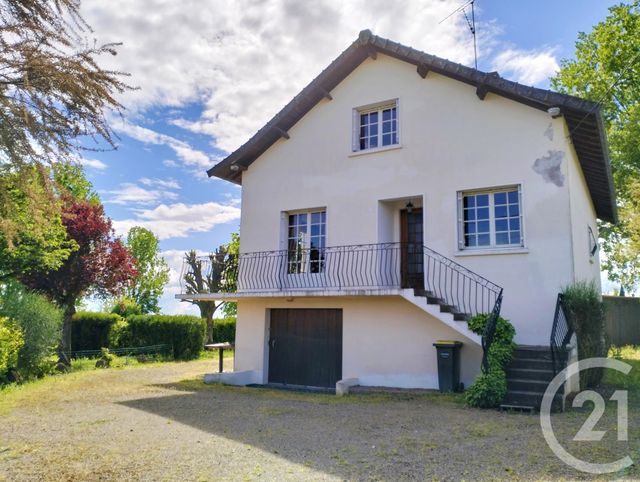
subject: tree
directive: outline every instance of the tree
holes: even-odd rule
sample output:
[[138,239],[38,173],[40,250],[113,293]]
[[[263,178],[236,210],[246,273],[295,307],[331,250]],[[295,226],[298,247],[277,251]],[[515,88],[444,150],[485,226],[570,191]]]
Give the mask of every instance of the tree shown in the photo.
[[[234,283],[233,271],[233,256],[230,256],[226,245],[222,245],[206,257],[198,257],[196,251],[185,252],[185,261],[189,268],[184,277],[187,294],[204,294],[233,291],[231,287]],[[206,343],[213,343],[213,318],[216,311],[224,303],[214,300],[186,300],[200,308],[201,317],[205,319],[207,328]]]
[[[227,246],[228,253],[231,257],[236,259],[239,255],[240,243],[240,238],[238,233],[231,233],[232,240]],[[226,317],[237,317],[237,303],[226,301],[222,307],[223,312]],[[236,290],[235,277],[231,276],[227,284],[227,291],[232,292]]]
[[625,291],[632,291],[640,278],[640,224],[637,213],[640,206],[640,116],[640,2],[636,1],[611,7],[605,20],[597,24],[589,34],[580,33],[576,45],[575,60],[563,60],[561,70],[552,81],[552,86],[562,92],[580,96],[600,103],[607,128],[614,182],[618,197],[620,221],[618,225],[600,223],[600,234],[603,239],[603,250],[606,256],[603,265],[611,280],[619,282]]
[[87,146],[80,144],[79,139],[94,139],[94,150],[101,139],[114,148],[114,135],[106,120],[105,112],[111,111],[120,112],[122,108],[115,96],[131,88],[121,81],[123,73],[105,70],[98,65],[98,58],[106,54],[116,55],[117,43],[100,45],[85,38],[92,30],[79,13],[80,0],[0,0],[0,159],[15,165],[27,163],[58,162],[72,159]]
[[59,198],[72,198],[78,200],[87,201],[94,204],[100,204],[100,199],[97,193],[94,191],[92,183],[86,177],[82,165],[75,163],[57,163],[52,166],[55,192]]
[[[114,147],[114,133],[106,121],[107,113],[120,113],[123,108],[115,96],[131,88],[122,82],[123,73],[102,69],[97,60],[106,54],[115,55],[118,44],[99,44],[84,37],[93,31],[79,14],[79,0],[0,0],[0,277],[18,276],[33,269],[57,269],[75,247],[66,238],[61,220],[61,203],[55,199],[56,193],[48,167],[75,160],[83,151]],[[93,141],[89,146],[80,141]]]
[[127,296],[135,301],[140,307],[143,313],[156,313],[160,311],[158,303],[160,298],[169,279],[169,268],[165,260],[160,255],[158,238],[150,230],[137,226],[130,229],[127,236],[127,246],[131,254],[136,261],[136,268],[138,272],[138,277],[127,289]]
[[60,211],[60,200],[55,196],[51,187],[52,181],[49,169],[43,166],[31,165],[19,170],[0,164],[0,281],[28,274],[34,270],[44,271],[58,268],[78,246],[72,239],[68,239]]
[[71,349],[71,319],[74,314],[77,301],[83,296],[90,294],[105,298],[120,295],[136,276],[135,261],[127,249],[119,239],[114,238],[110,219],[105,216],[102,205],[82,200],[71,199],[64,205],[62,220],[69,238],[77,243],[78,249],[69,256],[58,269],[51,271],[41,271],[29,273],[20,279],[28,287],[47,295],[64,310],[63,329],[61,344],[61,353],[68,353]]

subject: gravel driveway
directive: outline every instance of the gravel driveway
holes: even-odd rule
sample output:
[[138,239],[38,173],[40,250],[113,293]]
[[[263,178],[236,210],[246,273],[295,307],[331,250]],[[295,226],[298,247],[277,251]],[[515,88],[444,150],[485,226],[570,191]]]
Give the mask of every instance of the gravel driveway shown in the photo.
[[[197,377],[213,368],[211,360],[85,372],[56,377],[4,394],[0,406],[0,480],[92,481],[97,480],[463,480],[498,479],[541,480],[584,477],[558,461],[543,441],[537,416],[466,409],[457,397],[420,393],[366,393],[340,398],[328,395],[202,385]],[[611,461],[622,453],[639,454],[637,441],[639,433],[637,410],[633,404],[630,410],[630,444],[621,443],[608,433],[598,447],[567,443],[576,455],[590,456],[593,461]],[[589,411],[560,414],[553,419],[561,440],[571,438],[586,417]],[[597,428],[616,426],[615,412],[606,415]],[[616,476],[637,479],[640,474],[634,469]]]

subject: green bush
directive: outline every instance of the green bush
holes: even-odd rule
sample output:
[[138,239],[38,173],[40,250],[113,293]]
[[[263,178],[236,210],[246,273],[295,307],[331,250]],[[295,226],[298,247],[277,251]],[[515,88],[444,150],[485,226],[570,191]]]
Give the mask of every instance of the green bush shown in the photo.
[[166,315],[138,315],[127,318],[129,335],[133,346],[145,346],[161,344],[166,344],[172,347],[173,358],[184,360],[197,358],[204,346],[205,330],[205,321],[199,317],[183,315],[172,316]]
[[39,377],[52,372],[56,366],[53,357],[60,338],[63,312],[43,296],[29,291],[21,285],[15,282],[10,282],[2,286],[0,293],[0,316],[5,316],[14,320],[20,328],[25,341],[18,354],[17,367],[23,377]]
[[87,350],[99,350],[105,347],[109,347],[110,334],[115,324],[122,319],[119,315],[111,313],[95,312],[77,312],[72,319],[72,326],[71,343],[72,351]]
[[[465,399],[468,405],[481,408],[489,408],[497,406],[505,397],[507,390],[506,375],[505,370],[511,361],[513,352],[516,346],[513,340],[515,336],[515,329],[509,321],[499,316],[497,322],[494,337],[487,356],[489,368],[488,372],[483,371],[465,393]],[[489,318],[489,314],[480,314],[471,318],[468,322],[469,329],[479,335],[483,334]]]
[[108,348],[101,348],[101,357],[96,361],[95,368],[109,368],[114,360],[117,359],[115,355],[111,354]]
[[113,324],[109,333],[107,346],[110,348],[118,348],[131,347],[132,345],[129,329],[129,325],[126,319],[121,318]]
[[125,318],[135,315],[142,315],[142,308],[133,298],[124,297],[117,300],[114,304],[111,309],[111,313],[117,314]]
[[5,317],[0,317],[0,383],[4,382],[9,369],[17,366],[19,352],[24,344],[24,340],[21,329],[15,321]]
[[465,401],[471,406],[481,408],[491,408],[500,404],[504,398],[507,392],[507,386],[505,373],[502,368],[497,367],[489,369],[488,373],[481,373],[475,381],[467,390],[465,394]]
[[214,319],[213,342],[218,343],[227,342],[234,343],[235,339],[236,321],[236,317],[227,317],[229,318]]
[[[563,288],[565,312],[576,334],[578,346],[578,359],[581,360],[593,357],[607,357],[607,352],[604,333],[604,305],[599,292],[594,282],[579,281]],[[581,388],[594,387],[601,381],[603,373],[602,369],[581,370],[580,375]]]

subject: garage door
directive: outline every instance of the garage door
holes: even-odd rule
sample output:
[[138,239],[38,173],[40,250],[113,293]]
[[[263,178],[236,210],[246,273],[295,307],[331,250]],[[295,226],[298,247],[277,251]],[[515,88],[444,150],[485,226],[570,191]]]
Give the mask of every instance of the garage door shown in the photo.
[[342,378],[342,309],[271,309],[269,347],[269,382],[305,386],[335,388],[335,383]]

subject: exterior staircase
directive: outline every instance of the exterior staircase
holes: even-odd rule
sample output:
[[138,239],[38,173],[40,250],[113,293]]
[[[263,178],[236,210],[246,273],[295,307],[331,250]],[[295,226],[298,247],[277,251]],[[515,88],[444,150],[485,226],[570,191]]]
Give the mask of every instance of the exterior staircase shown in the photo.
[[[554,377],[551,351],[549,346],[532,346],[518,345],[514,351],[512,361],[507,370],[507,394],[500,408],[509,409],[532,410],[540,410],[543,395],[549,383]],[[564,391],[562,387],[555,396],[552,405],[552,411],[563,411]],[[565,368],[567,361],[567,354],[565,350],[559,353],[560,370]]]
[[453,317],[454,321],[467,321],[471,316],[470,314],[464,313],[459,310],[456,306],[449,304],[444,300],[438,297],[431,292],[423,289],[414,289],[414,295],[417,296],[426,298],[427,304],[432,305],[438,305],[439,309],[441,313],[450,313]]
[[402,297],[411,303],[459,333],[467,339],[479,345],[481,344],[481,337],[470,330],[466,322],[471,316],[463,313],[454,306],[448,303],[427,290],[421,289],[403,289],[401,292]]

